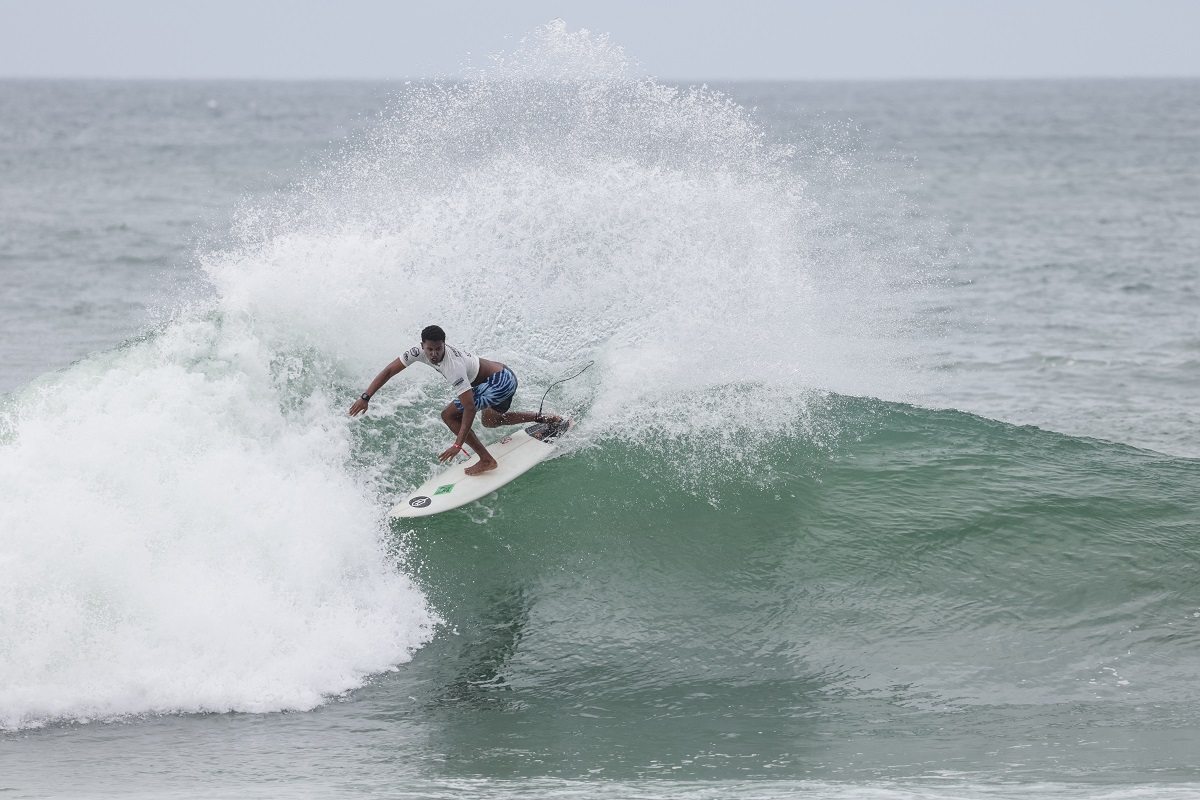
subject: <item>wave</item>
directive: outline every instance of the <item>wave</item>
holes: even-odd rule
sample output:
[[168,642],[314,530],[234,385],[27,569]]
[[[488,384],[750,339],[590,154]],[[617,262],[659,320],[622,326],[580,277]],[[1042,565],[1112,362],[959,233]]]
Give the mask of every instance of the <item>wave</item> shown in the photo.
[[[1177,551],[1195,531],[1195,463],[896,403],[928,379],[912,330],[923,325],[921,289],[940,278],[895,194],[831,142],[772,143],[749,112],[705,87],[682,90],[630,75],[625,57],[605,41],[552,24],[491,70],[461,83],[408,86],[370,132],[273,205],[242,208],[228,246],[201,252],[205,291],[154,332],[7,394],[0,410],[0,566],[12,579],[0,584],[0,726],[145,713],[310,708],[412,658],[446,619],[491,597],[458,593],[462,576],[533,575],[500,612],[504,626],[525,619],[520,650],[479,630],[485,674],[514,674],[552,694],[590,685],[586,676],[541,669],[593,651],[596,695],[702,683],[715,691],[802,675],[813,692],[882,693],[916,704],[1019,702],[1141,685],[1164,695],[1195,682],[1191,667],[1169,655],[1193,640],[1163,634],[1168,617],[1181,623],[1196,580],[1181,569]],[[575,449],[498,496],[408,534],[383,523],[386,503],[424,478],[447,436],[436,416],[446,391],[431,372],[408,371],[377,396],[368,419],[351,422],[344,413],[363,385],[433,322],[457,342],[515,367],[529,406],[533,387],[588,359],[597,367],[552,395],[549,404],[579,420]],[[933,646],[955,665],[931,672],[924,654]],[[467,549],[462,531],[480,531],[487,557]],[[1011,642],[983,659],[979,643]],[[1121,651],[1148,653],[1127,670]],[[562,614],[535,618],[552,598]]]
[[[775,442],[762,457],[771,469],[746,472],[723,460],[725,475],[699,492],[652,449],[612,442],[554,461],[498,498],[414,529],[434,601],[478,625],[479,653],[503,653],[487,666],[494,679],[482,693],[500,702],[504,687],[519,687],[522,703],[559,699],[612,710],[651,696],[685,694],[710,698],[685,704],[717,712],[734,701],[750,717],[789,702],[807,708],[814,696],[939,711],[1075,703],[1195,703],[1200,649],[1200,610],[1191,545],[1200,531],[1199,462],[969,416],[855,398],[834,398],[828,406],[844,435],[831,449],[798,439]],[[498,626],[519,640],[519,649],[488,645]],[[463,586],[462,570],[472,575],[470,598],[444,587]],[[514,584],[522,587],[516,605],[497,602]],[[462,552],[461,536],[483,551]],[[480,609],[477,593],[490,596],[492,605]],[[487,521],[484,530],[471,531],[470,520]]]

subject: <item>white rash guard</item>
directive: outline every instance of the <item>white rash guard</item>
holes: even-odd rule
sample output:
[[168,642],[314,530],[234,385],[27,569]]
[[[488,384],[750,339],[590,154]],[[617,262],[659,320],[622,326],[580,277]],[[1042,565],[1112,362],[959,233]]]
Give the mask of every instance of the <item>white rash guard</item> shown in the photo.
[[420,345],[411,348],[403,352],[400,358],[406,368],[417,362],[423,363],[432,367],[440,373],[450,384],[455,398],[470,389],[479,371],[479,358],[464,350],[459,349],[446,343],[444,346],[445,354],[441,362],[437,365],[430,362]]

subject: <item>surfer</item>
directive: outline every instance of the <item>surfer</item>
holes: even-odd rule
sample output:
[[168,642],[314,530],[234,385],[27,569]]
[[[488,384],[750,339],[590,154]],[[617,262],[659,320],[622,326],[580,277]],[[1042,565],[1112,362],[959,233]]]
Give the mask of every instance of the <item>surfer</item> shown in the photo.
[[442,411],[441,418],[456,436],[455,443],[439,455],[439,461],[446,462],[463,451],[463,444],[470,444],[480,461],[465,470],[467,475],[478,475],[497,468],[498,464],[478,439],[472,428],[477,411],[481,411],[482,424],[489,428],[533,422],[555,424],[561,422],[561,416],[509,410],[518,384],[515,373],[504,364],[476,356],[466,351],[447,344],[445,332],[436,324],[422,329],[420,344],[409,349],[383,369],[349,409],[352,417],[365,413],[371,397],[390,379],[413,363],[420,362],[431,366],[446,378],[456,396]]

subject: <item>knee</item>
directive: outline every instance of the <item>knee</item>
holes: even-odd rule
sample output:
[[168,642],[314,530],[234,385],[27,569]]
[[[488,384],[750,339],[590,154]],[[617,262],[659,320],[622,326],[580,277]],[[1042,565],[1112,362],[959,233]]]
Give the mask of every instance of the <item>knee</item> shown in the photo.
[[458,421],[461,415],[453,405],[449,405],[441,412],[441,417],[444,422],[448,424]]

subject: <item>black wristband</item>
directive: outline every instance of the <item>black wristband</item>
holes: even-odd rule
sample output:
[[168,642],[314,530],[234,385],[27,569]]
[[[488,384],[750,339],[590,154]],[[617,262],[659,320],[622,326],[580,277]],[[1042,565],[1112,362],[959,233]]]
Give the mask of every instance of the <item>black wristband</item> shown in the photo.
[[368,393],[364,392],[360,395],[360,399],[361,399],[368,402],[372,398],[371,397]]

